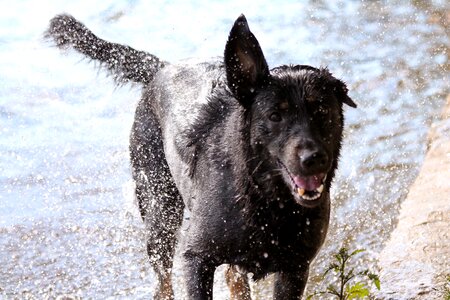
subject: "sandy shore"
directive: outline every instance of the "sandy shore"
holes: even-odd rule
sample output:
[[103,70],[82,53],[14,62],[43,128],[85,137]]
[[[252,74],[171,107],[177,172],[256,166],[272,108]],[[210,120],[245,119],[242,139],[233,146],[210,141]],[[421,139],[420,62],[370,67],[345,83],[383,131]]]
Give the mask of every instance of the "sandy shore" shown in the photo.
[[402,205],[397,226],[379,257],[379,266],[381,267],[382,299],[442,299],[443,287],[446,275],[450,273],[450,94],[440,120],[433,124],[428,137],[428,151],[419,175],[411,187],[407,197]]

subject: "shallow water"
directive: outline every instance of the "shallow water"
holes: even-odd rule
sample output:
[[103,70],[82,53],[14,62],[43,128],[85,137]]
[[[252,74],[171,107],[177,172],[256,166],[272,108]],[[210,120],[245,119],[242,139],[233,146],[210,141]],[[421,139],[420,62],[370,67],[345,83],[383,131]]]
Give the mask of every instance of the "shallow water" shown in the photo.
[[[378,1],[329,4],[320,0],[309,3],[261,1],[256,4],[243,4],[238,1],[214,2],[192,1],[188,4],[181,1],[79,1],[69,4],[45,0],[37,8],[34,2],[27,0],[0,6],[0,159],[0,299],[53,298],[62,294],[71,294],[86,298],[148,298],[154,283],[154,277],[146,260],[142,224],[134,206],[128,156],[128,136],[140,91],[138,87],[115,87],[94,64],[69,51],[66,56],[40,39],[49,19],[58,12],[70,12],[103,38],[149,51],[166,60],[173,61],[188,57],[208,57],[222,54],[228,32],[235,18],[243,12],[260,42],[270,66],[289,63],[328,66],[333,73],[347,82],[358,109],[346,109],[347,126],[339,171],[333,187],[333,214],[328,239],[313,268],[309,289],[318,290],[318,275],[330,261],[332,253],[342,246],[368,249],[359,257],[375,269],[375,259],[396,222],[399,206],[418,170],[426,149],[426,135],[429,124],[436,118],[449,88],[449,33],[450,5],[445,1],[400,1],[387,4]],[[220,278],[215,293],[219,299],[227,299],[227,293]],[[270,284],[266,283],[257,293],[259,299],[270,299],[266,291]],[[180,273],[176,267],[174,280],[179,287]]]

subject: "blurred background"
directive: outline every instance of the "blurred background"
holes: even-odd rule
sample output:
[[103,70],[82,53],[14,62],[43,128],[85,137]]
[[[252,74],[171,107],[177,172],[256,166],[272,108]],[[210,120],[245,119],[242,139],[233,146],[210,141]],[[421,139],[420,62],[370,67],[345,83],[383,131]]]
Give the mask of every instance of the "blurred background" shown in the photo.
[[[147,51],[171,62],[191,57],[205,58],[222,55],[229,30],[237,17],[244,12],[271,68],[281,64],[303,64],[328,67],[335,76],[347,82],[351,96],[358,105],[357,109],[346,108],[346,130],[339,170],[332,189],[333,207],[330,229],[326,243],[312,268],[308,291],[320,289],[323,284],[318,277],[341,246],[367,250],[359,256],[365,264],[376,270],[377,255],[395,225],[399,207],[418,171],[426,150],[426,136],[429,125],[436,119],[449,91],[450,5],[448,1],[258,1],[251,4],[240,1],[122,0],[38,1],[0,2],[0,266],[0,299],[52,299],[62,295],[84,298],[139,299],[150,298],[155,280],[146,258],[143,225],[135,207],[129,164],[128,137],[140,91],[140,86],[115,86],[95,64],[72,51],[61,52],[43,39],[42,35],[52,17],[61,12],[71,13],[101,38]],[[215,293],[216,299],[228,299],[228,294],[219,269]],[[254,291],[256,299],[270,299],[270,278]],[[183,299],[177,263],[174,276],[177,298]]]

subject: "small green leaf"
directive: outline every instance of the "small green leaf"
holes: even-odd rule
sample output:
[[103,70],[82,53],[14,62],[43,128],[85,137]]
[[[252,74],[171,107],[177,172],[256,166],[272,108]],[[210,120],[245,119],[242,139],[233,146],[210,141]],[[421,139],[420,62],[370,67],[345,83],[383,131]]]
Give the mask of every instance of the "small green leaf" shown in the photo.
[[338,272],[338,268],[339,266],[337,264],[333,263],[332,265],[331,263],[323,274],[322,277],[325,278],[329,271],[330,272],[331,270],[335,270],[333,271]]
[[345,261],[349,258],[348,249],[344,247],[343,247],[339,250],[339,254],[338,254],[341,258],[341,259]]
[[335,256],[334,254],[335,259],[340,263],[342,263],[343,258],[340,254],[336,254]]
[[354,268],[353,268],[348,272],[346,277],[348,278],[352,278],[354,275]]
[[351,286],[347,286],[346,291],[348,295],[348,300],[357,299],[369,296],[369,291],[365,285],[364,283],[358,282]]
[[306,300],[311,300],[314,298],[312,297],[323,295],[327,293],[328,292],[316,292],[312,294],[307,296]]
[[339,294],[335,286],[331,285],[330,284],[327,288],[327,292],[331,294],[337,295]]
[[379,276],[376,274],[369,273],[368,275],[367,275],[370,280],[372,280],[372,281],[375,285],[378,290],[380,290],[381,287],[380,282]]
[[369,270],[367,269],[363,271],[361,271],[357,274],[359,275],[366,276],[368,276],[369,272]]
[[339,251],[339,254],[343,255],[343,256],[347,254],[348,254],[348,249],[346,247],[342,247]]
[[349,255],[352,256],[353,256],[359,253],[366,251],[365,249],[358,249],[354,251]]

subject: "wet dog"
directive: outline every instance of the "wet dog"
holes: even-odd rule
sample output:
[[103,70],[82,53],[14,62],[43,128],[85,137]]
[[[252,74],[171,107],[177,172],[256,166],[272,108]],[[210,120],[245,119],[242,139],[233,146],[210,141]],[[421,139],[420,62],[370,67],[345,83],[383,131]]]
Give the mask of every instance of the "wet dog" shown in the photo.
[[[143,95],[137,107],[130,140],[132,170],[139,207],[148,232],[147,243],[148,255],[159,280],[154,299],[173,299],[171,273],[175,245],[179,238],[188,299],[212,299],[214,269],[222,264],[229,264],[227,279],[234,300],[250,298],[247,279],[249,273],[256,280],[275,272],[274,299],[300,299],[307,281],[310,263],[316,255],[324,241],[328,226],[330,209],[330,186],[338,163],[343,129],[343,104],[357,107],[348,95],[346,85],[326,69],[302,65],[285,65],[269,69],[259,44],[243,15],[236,20],[230,32],[225,48],[224,59],[207,62],[170,64],[148,53],[100,39],[70,15],[60,15],[53,18],[46,34],[61,48],[73,48],[85,55],[100,62],[120,84],[129,81],[143,84]],[[185,207],[190,211],[183,236],[178,235]]]

